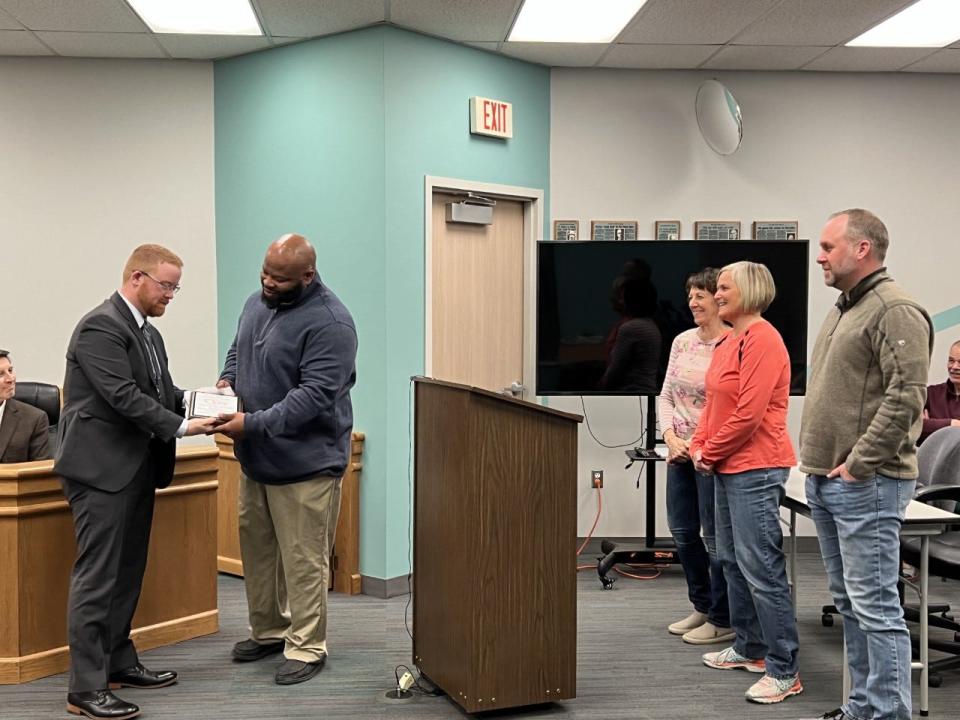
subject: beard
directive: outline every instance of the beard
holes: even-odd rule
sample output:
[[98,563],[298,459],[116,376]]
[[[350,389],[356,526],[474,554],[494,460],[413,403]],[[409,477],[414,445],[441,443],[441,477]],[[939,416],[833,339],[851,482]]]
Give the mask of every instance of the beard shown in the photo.
[[304,285],[298,285],[293,288],[285,292],[277,294],[271,297],[267,296],[261,291],[261,300],[265,306],[272,310],[282,306],[289,305],[297,301],[301,296],[304,290]]

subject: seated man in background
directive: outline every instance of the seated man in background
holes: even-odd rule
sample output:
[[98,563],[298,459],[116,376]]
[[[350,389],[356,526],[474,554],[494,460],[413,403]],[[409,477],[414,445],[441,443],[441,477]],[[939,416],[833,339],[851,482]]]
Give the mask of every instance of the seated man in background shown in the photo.
[[927,386],[927,396],[923,413],[923,428],[918,440],[918,445],[923,443],[932,433],[945,427],[960,427],[960,339],[950,346],[947,364],[948,379],[944,383]]
[[49,443],[49,423],[46,413],[31,406],[13,399],[16,388],[16,374],[8,351],[0,349],[0,463],[16,463],[50,458]]

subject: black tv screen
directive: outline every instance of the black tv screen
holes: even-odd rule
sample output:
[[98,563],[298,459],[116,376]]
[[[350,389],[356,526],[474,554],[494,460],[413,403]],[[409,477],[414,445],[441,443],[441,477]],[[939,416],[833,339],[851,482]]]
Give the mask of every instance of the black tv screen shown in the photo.
[[[748,260],[767,265],[776,284],[776,298],[764,315],[781,333],[791,360],[791,395],[805,394],[809,244],[807,240],[769,241],[650,241],[540,241],[538,247],[537,322],[537,395],[654,395],[660,392],[673,339],[678,333],[695,326],[687,303],[686,280],[689,275],[706,267],[720,268],[735,261]],[[618,368],[614,383],[609,359],[618,334],[622,333],[626,318],[639,318],[643,321],[630,323],[630,333],[651,349],[647,355],[631,355],[632,368]]]

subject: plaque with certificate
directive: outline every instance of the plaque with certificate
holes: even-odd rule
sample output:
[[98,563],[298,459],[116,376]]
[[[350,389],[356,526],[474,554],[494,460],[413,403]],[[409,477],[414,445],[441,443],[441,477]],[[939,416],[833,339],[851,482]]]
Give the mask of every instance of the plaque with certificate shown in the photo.
[[187,409],[187,419],[216,417],[222,414],[235,413],[242,410],[242,404],[239,397],[232,395],[225,395],[197,390],[191,393]]
[[680,221],[675,221],[659,220],[655,222],[655,238],[658,240],[679,240],[681,233],[681,225]]
[[795,240],[799,237],[797,221],[755,221],[753,224],[753,238],[759,240]]
[[596,220],[591,222],[591,239],[596,240],[622,240],[633,241],[638,239],[638,225],[637,221],[614,221]]
[[554,220],[553,227],[553,240],[557,241],[578,240],[579,230],[579,220]]
[[700,240],[737,240],[741,239],[741,223],[738,221],[697,221],[695,224],[695,239]]

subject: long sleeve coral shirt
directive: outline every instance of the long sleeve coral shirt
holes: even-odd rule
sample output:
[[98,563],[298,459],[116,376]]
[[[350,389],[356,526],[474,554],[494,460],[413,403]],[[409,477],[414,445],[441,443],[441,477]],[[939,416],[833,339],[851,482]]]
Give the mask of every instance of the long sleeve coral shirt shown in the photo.
[[706,378],[706,405],[691,444],[691,456],[700,450],[704,464],[713,465],[716,472],[731,474],[757,469],[790,467],[796,464],[796,458],[786,425],[790,382],[790,359],[780,334],[768,321],[762,320],[751,326],[739,336],[729,333],[717,344]]

